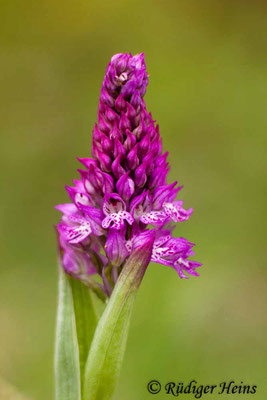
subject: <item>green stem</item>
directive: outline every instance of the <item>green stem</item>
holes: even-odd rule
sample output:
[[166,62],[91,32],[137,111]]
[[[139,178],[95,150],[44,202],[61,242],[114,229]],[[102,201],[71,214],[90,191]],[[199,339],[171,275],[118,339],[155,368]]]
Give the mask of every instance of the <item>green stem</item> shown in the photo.
[[85,371],[84,400],[108,400],[112,397],[120,371],[125,349],[131,315],[136,294],[150,259],[153,242],[151,239],[144,247],[135,249],[124,266],[116,284],[110,299],[96,329],[87,362]]

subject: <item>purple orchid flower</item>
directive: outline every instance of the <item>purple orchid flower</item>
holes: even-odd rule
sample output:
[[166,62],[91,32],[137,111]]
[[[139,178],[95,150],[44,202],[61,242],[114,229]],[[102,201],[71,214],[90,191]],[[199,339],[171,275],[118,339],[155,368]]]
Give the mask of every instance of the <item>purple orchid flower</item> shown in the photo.
[[[193,244],[182,238],[172,237],[173,224],[188,220],[194,209],[183,209],[183,202],[175,199],[181,187],[177,187],[177,182],[168,185],[167,178],[169,167],[167,160],[168,153],[162,153],[162,145],[158,127],[148,111],[144,100],[148,79],[143,53],[135,55],[119,53],[113,56],[107,68],[101,90],[98,113],[98,121],[93,130],[92,158],[78,158],[86,170],[78,170],[82,180],[75,180],[73,187],[65,186],[72,202],[55,207],[63,213],[62,219],[58,226],[61,246],[64,252],[63,265],[67,273],[81,279],[81,269],[77,265],[83,265],[82,274],[92,275],[98,273],[103,279],[104,291],[110,295],[111,289],[106,274],[109,270],[114,283],[125,261],[131,253],[135,242],[147,240],[146,231],[155,230],[155,237],[151,261],[173,267],[181,278],[188,278],[187,274],[198,275],[195,270],[201,264],[187,258],[195,254],[192,250]],[[97,267],[94,263],[92,259],[97,260]]]

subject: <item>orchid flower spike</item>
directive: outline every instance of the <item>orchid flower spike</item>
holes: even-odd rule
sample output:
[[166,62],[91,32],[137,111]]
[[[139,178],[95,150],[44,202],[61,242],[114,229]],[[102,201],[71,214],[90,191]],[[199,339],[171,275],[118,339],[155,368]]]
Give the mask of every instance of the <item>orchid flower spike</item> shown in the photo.
[[[108,297],[126,260],[130,256],[135,240],[146,241],[148,236],[143,232],[153,229],[155,233],[151,261],[172,267],[176,270],[181,278],[188,278],[188,275],[198,275],[195,269],[202,264],[188,259],[193,253],[192,249],[193,245],[185,239],[172,237],[173,225],[188,220],[194,209],[185,209],[181,200],[174,200],[181,188],[176,186],[177,182],[168,185],[167,180],[169,169],[167,158],[168,153],[162,153],[162,144],[158,126],[146,108],[144,98],[148,82],[148,77],[143,53],[135,55],[119,53],[113,56],[107,68],[101,90],[98,111],[98,119],[93,131],[92,158],[79,158],[84,168],[79,171],[81,180],[75,180],[73,187],[66,187],[71,203],[59,205],[55,207],[63,213],[62,218],[57,227],[59,233],[60,245],[64,255],[63,265],[67,273],[86,282],[86,276],[98,274],[103,278],[103,285],[98,284]],[[110,275],[105,276],[107,270]]]

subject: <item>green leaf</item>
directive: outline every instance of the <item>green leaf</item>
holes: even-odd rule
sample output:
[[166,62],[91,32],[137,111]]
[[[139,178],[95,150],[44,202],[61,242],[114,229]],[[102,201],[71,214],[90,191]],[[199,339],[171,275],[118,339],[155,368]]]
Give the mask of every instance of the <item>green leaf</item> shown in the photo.
[[55,361],[56,396],[56,400],[81,400],[80,378],[79,361],[79,351],[76,330],[73,301],[71,287],[68,277],[65,273],[61,265],[60,264],[59,273],[59,292],[57,317],[56,336]]
[[93,338],[97,323],[97,317],[94,308],[89,288],[80,281],[69,276],[70,285],[71,284],[74,307],[75,316],[76,324],[76,328],[78,343],[79,350],[80,372],[81,388],[83,388],[84,380],[85,364],[88,357],[90,346]]
[[154,237],[148,238],[145,245],[139,246],[134,250],[123,268],[110,299],[98,324],[92,344],[86,366],[84,392],[84,400],[108,400],[112,398],[115,387],[120,371],[125,350],[130,320],[132,310],[136,294],[148,264],[150,260]]

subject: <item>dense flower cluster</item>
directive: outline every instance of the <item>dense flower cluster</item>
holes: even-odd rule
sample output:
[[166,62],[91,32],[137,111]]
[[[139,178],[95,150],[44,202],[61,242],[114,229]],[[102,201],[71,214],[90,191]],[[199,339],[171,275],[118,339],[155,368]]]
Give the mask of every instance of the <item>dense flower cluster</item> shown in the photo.
[[83,164],[84,169],[79,170],[81,180],[74,180],[74,187],[65,187],[72,202],[56,206],[63,214],[62,219],[58,226],[61,247],[63,252],[63,266],[68,273],[91,284],[91,274],[98,274],[102,277],[103,285],[97,284],[109,296],[124,262],[131,252],[135,241],[141,236],[145,240],[146,236],[139,234],[149,229],[153,231],[155,237],[151,261],[174,267],[181,278],[187,278],[185,272],[191,275],[198,275],[195,270],[200,264],[187,258],[194,254],[192,250],[193,244],[184,239],[172,237],[173,223],[187,221],[193,210],[184,210],[182,200],[174,201],[181,187],[176,187],[177,182],[168,185],[166,180],[169,169],[167,161],[167,153],[162,154],[162,145],[158,127],[147,109],[143,98],[148,84],[148,78],[143,54],[134,55],[128,54],[118,54],[113,56],[107,68],[101,91],[98,113],[98,121],[93,132],[92,158],[83,158],[78,160]]

